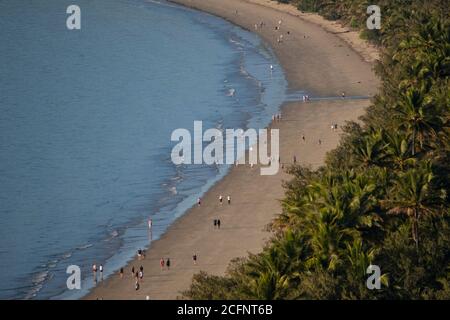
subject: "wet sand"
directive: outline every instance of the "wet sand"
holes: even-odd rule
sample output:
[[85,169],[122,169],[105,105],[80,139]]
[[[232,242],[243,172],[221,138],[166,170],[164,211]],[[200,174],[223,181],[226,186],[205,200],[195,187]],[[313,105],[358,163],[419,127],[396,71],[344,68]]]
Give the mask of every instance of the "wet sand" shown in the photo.
[[[298,17],[287,9],[274,8],[272,3],[267,5],[261,0],[176,0],[176,2],[218,15],[244,28],[257,32],[274,50],[286,73],[290,89],[307,91],[311,97],[336,97],[336,99],[286,103],[282,108],[282,120],[272,123],[270,127],[280,129],[280,148],[281,160],[286,166],[292,164],[294,154],[298,163],[316,168],[323,163],[326,152],[336,147],[339,140],[340,128],[346,120],[357,120],[369,103],[369,99],[353,100],[339,98],[342,91],[348,96],[371,96],[376,92],[378,82],[371,70],[371,60],[364,56],[364,45],[358,42],[359,49],[355,50],[344,40],[319,23],[313,22],[318,16]],[[281,212],[279,200],[283,198],[282,182],[291,178],[282,170],[275,176],[261,176],[258,166],[241,165],[232,169],[229,174],[209,190],[202,200],[201,207],[194,204],[192,209],[177,220],[159,240],[152,242],[144,260],[135,260],[126,265],[123,280],[117,273],[98,285],[84,299],[147,299],[176,299],[189,287],[193,275],[201,270],[221,276],[233,258],[246,256],[249,252],[258,253],[271,235],[265,228],[275,216]],[[131,275],[131,266],[137,269],[142,265],[144,269],[144,278],[138,291],[134,287],[134,280]],[[159,264],[160,258],[171,259],[171,270],[161,270]],[[214,228],[213,220],[218,218],[222,221],[220,230]],[[191,259],[194,253],[199,257],[196,266]],[[263,21],[265,27],[256,29],[254,25]],[[334,131],[329,127],[334,123],[338,123],[338,130]],[[225,201],[229,194],[232,200],[230,206]],[[224,203],[220,204],[218,200],[219,195],[223,195]],[[279,34],[283,32],[283,41],[278,43]],[[274,30],[280,19],[280,30]],[[306,142],[300,138],[305,134]],[[372,48],[367,47],[368,54]]]

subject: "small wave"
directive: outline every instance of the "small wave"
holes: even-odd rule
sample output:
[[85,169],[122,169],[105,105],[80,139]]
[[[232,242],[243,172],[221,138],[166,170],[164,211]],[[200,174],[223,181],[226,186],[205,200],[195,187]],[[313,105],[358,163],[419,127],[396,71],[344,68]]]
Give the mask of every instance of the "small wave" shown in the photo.
[[176,187],[172,187],[168,190],[174,195],[176,195],[178,193]]
[[28,300],[33,298],[37,296],[38,292],[42,289],[43,286],[45,281],[49,278],[49,271],[47,270],[38,273],[34,275],[31,281],[33,286],[28,292],[25,296],[25,299]]
[[44,281],[47,277],[49,273],[49,271],[44,271],[37,274],[33,277],[32,282],[34,284],[38,284]]
[[228,92],[227,96],[232,97],[235,95],[236,90],[233,88],[232,88],[228,90]]
[[102,241],[107,242],[108,242],[118,237],[119,236],[119,232],[116,230],[114,230],[109,233],[109,237],[108,237]]
[[243,46],[244,48],[244,44],[231,38],[229,38],[229,42],[230,42],[242,48]]
[[250,79],[254,79],[250,74],[245,68],[242,64],[240,67],[240,73],[246,77],[246,78]]
[[[175,181],[183,180],[182,179],[182,177],[178,175],[176,176],[171,178],[170,180]],[[165,185],[167,185],[166,183]]]
[[67,259],[71,257],[72,255],[72,253],[70,252],[63,254],[62,259]]
[[76,248],[78,250],[84,250],[89,248],[93,246],[93,244],[85,244],[87,245],[83,245]]
[[178,9],[183,9],[187,10],[185,8],[178,6],[172,5],[168,3],[154,0],[147,0],[148,3],[150,3],[162,6]]
[[56,267],[59,262],[59,260],[57,259],[53,259],[55,260],[51,260],[46,266],[47,269],[48,267],[48,269]]

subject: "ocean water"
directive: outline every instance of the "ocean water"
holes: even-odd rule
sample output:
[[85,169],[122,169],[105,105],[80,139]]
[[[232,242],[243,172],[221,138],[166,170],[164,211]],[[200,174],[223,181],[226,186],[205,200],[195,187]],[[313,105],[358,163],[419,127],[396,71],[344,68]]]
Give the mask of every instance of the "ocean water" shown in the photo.
[[[137,249],[147,247],[164,232],[171,223],[193,205],[201,194],[227,173],[228,166],[185,165],[175,166],[170,159],[170,152],[175,143],[169,140],[173,129],[184,128],[193,131],[193,120],[203,120],[203,128],[264,128],[286,98],[287,84],[281,68],[271,50],[256,36],[216,17],[160,1],[130,0],[76,0],[81,9],[81,30],[71,31],[66,28],[66,8],[75,2],[63,0],[0,0],[0,299],[42,299],[79,298],[90,289],[90,270],[92,263],[104,264],[106,276],[124,265],[135,253]],[[82,270],[82,290],[68,291],[66,287],[66,267],[77,264]],[[153,219],[153,233],[149,234],[146,223],[148,217]],[[228,95],[231,89],[235,90],[235,96]],[[272,73],[268,70],[271,64],[275,67]]]

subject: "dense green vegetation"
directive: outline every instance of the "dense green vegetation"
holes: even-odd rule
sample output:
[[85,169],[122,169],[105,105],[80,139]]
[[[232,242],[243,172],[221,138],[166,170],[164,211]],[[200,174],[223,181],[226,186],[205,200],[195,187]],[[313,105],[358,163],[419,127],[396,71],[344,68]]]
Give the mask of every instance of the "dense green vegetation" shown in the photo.
[[[294,178],[285,185],[286,195],[282,203],[283,211],[271,225],[274,236],[262,253],[232,262],[225,277],[212,276],[204,273],[195,275],[190,289],[185,293],[186,297],[196,299],[450,299],[450,234],[449,187],[450,23],[446,1],[384,0],[378,2],[382,9],[382,29],[369,36],[381,44],[382,57],[375,70],[384,84],[360,123],[353,122],[346,124],[340,145],[327,156],[326,165],[316,171],[296,166],[289,169]],[[367,0],[292,0],[302,10],[315,11],[329,18],[342,20],[356,27],[365,27]],[[368,290],[366,269],[371,264],[380,266],[382,274],[382,290]]]

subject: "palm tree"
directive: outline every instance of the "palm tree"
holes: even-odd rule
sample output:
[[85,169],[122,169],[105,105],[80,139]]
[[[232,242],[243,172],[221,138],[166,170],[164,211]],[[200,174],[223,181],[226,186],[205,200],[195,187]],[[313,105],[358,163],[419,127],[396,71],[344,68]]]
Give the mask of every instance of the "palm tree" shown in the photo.
[[306,216],[310,218],[302,226],[309,236],[309,245],[313,252],[307,262],[308,267],[320,267],[330,271],[334,271],[341,262],[341,252],[348,242],[360,237],[360,230],[370,228],[376,225],[380,218],[373,210],[377,202],[375,195],[377,191],[377,185],[370,175],[362,175],[351,170],[338,173],[340,174],[334,177],[328,173],[322,180],[311,185],[309,190],[311,203]]
[[388,144],[384,141],[383,136],[383,130],[377,130],[375,131],[370,131],[363,136],[359,144],[355,145],[354,154],[357,162],[362,166],[366,168],[372,166],[380,165],[386,156],[387,156],[386,151]]
[[289,276],[283,272],[285,267],[284,265],[289,263],[289,260],[280,257],[277,251],[273,248],[269,248],[260,254],[251,256],[248,263],[245,267],[245,275],[246,283],[243,290],[246,296],[253,299],[264,300],[270,300],[281,299],[285,297],[289,288]]
[[389,144],[388,145],[387,152],[389,160],[393,163],[396,168],[402,171],[408,165],[413,165],[417,160],[411,155],[410,150],[410,143],[408,143],[408,137],[404,137],[398,133],[391,134],[387,133],[386,138]]
[[406,130],[411,137],[411,152],[413,156],[416,154],[416,150],[417,144],[422,149],[428,136],[436,136],[436,133],[434,129],[437,120],[434,114],[429,98],[426,99],[423,93],[419,90],[415,88],[409,88],[402,96],[396,108],[397,118],[400,122],[400,127]]
[[405,215],[411,220],[412,230],[412,236],[418,251],[419,245],[419,221],[423,215],[427,214],[431,215],[434,214],[433,207],[434,209],[431,191],[431,182],[433,178],[432,168],[429,162],[427,162],[418,167],[410,169],[405,172],[400,174],[394,184],[392,192],[393,196],[391,200],[384,201],[390,208],[388,212],[390,214],[398,214]]
[[417,73],[409,77],[413,79],[419,77],[423,80],[428,79],[428,80],[447,77],[450,73],[450,62],[448,58],[450,55],[450,32],[449,21],[438,17],[434,15],[430,17],[425,13],[414,17],[417,21],[417,29],[412,32],[410,36],[405,38],[399,45],[399,49],[397,55],[393,58],[397,58],[401,55],[404,57],[414,57],[416,62],[420,61],[420,64],[414,63]]

